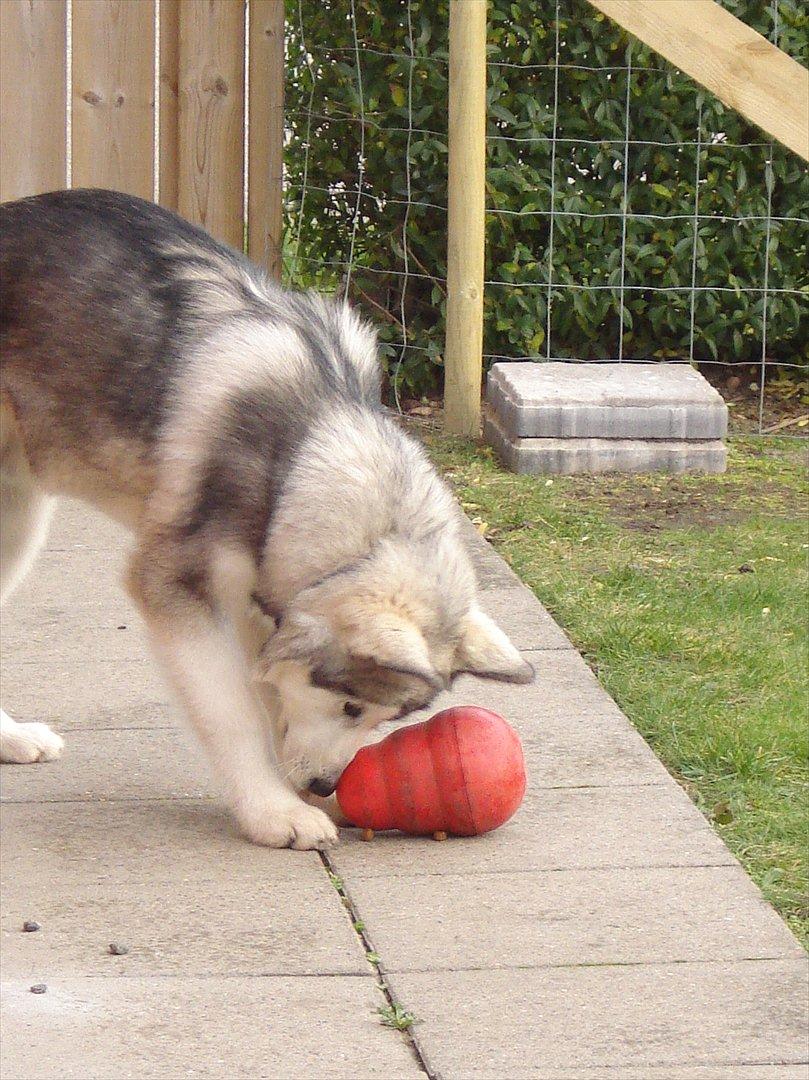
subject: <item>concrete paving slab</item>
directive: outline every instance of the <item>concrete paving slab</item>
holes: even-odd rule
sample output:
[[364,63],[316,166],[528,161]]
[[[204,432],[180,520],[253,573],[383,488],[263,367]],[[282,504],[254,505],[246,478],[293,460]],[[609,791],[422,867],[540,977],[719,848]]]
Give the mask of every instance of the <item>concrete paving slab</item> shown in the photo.
[[363,842],[356,831],[345,830],[343,841],[331,857],[348,882],[370,877],[412,876],[416,867],[419,874],[452,874],[476,876],[489,873],[508,873],[538,870],[734,864],[733,858],[706,820],[680,790],[668,785],[651,786],[542,789],[529,789],[524,804],[511,821],[497,831],[475,838],[452,838],[440,844],[429,838],[404,837],[396,833],[378,833],[371,844]]
[[308,882],[311,878],[311,867],[322,867],[317,853],[260,848],[239,837],[230,816],[216,802],[193,800],[159,800],[123,802],[66,802],[3,804],[0,808],[0,864],[4,885],[22,881],[44,895],[56,884],[66,883],[78,891],[86,881],[133,883],[152,881],[167,886],[189,882],[204,884],[215,907],[218,881],[256,882],[270,889],[275,881]]
[[801,947],[739,866],[711,867],[641,868],[466,876],[417,874],[406,877],[353,879],[350,887],[352,903],[372,933],[374,948],[384,958],[385,971],[415,971],[544,967],[587,964],[628,964],[679,961],[802,957]]
[[479,588],[483,591],[493,588],[523,586],[520,579],[469,519],[465,518],[462,524],[462,534],[475,566]]
[[0,790],[2,802],[44,802],[51,801],[186,798],[208,797],[216,793],[201,752],[190,736],[176,728],[79,731],[71,732],[69,744],[59,759],[27,768],[4,768]]
[[[49,668],[54,662],[81,667],[87,659],[117,663],[123,663],[146,658],[149,652],[143,627],[139,621],[131,620],[117,623],[114,615],[94,626],[87,615],[82,623],[61,621],[50,624],[31,620],[28,625],[18,624],[19,631],[14,634],[3,632],[3,666],[12,669],[18,665],[34,666],[41,672],[41,678],[49,680]],[[126,631],[117,630],[118,625],[126,625]]]
[[[406,1037],[380,1027],[372,1011],[381,1001],[345,912],[316,854],[258,849],[241,840],[217,799],[187,797],[211,791],[203,761],[178,723],[158,674],[132,633],[108,629],[118,611],[115,585],[97,585],[112,567],[116,531],[98,535],[74,507],[61,516],[33,594],[21,594],[3,626],[4,690],[11,712],[70,730],[65,759],[53,765],[2,769],[4,796],[26,800],[2,804],[2,871],[14,969],[5,1014],[14,1034],[3,1043],[3,1079],[67,1076],[104,1080],[109,1076],[420,1076]],[[509,716],[523,737],[530,777],[527,801],[512,823],[490,836],[442,843],[383,835],[365,845],[350,831],[332,858],[386,967],[417,967],[423,953],[444,967],[474,960],[481,970],[401,971],[389,975],[403,1005],[424,1018],[414,1035],[444,1077],[531,1077],[594,1080],[599,1076],[697,1077],[696,1069],[731,1069],[729,1080],[748,1067],[798,1067],[795,1046],[805,1038],[805,971],[796,960],[737,962],[739,955],[792,957],[796,946],[708,824],[664,770],[548,616],[476,533],[475,556],[485,584],[484,603],[539,668],[536,686],[517,688],[462,679],[440,705],[470,700]],[[120,959],[95,952],[129,927],[131,952]],[[38,918],[44,930],[21,936],[20,918]],[[51,987],[39,998],[27,989],[36,980]],[[9,632],[19,666],[8,661]]]
[[43,995],[31,995],[27,983],[13,982],[2,985],[5,1007],[2,1034],[4,1080],[83,1080],[115,1077],[152,1080],[245,1078],[275,1080],[377,1077],[417,1080],[424,1077],[403,1036],[382,1026],[374,1012],[382,1000],[371,977],[338,976],[302,978],[133,978],[55,979]]
[[502,713],[519,731],[524,740],[543,737],[549,717],[559,720],[569,719],[586,728],[595,718],[611,722],[619,727],[635,742],[646,747],[650,757],[656,760],[644,741],[598,681],[592,671],[576,650],[536,650],[526,649],[521,652],[536,670],[534,685],[525,686],[479,680],[469,676],[462,676],[454,683],[452,693],[441,696],[439,702],[480,704]]
[[[703,1066],[678,1065],[671,1067],[661,1067],[592,1069],[552,1070],[541,1073],[541,1080],[806,1080],[809,1075],[809,1062],[800,1064],[786,1065],[771,1063],[762,1065],[726,1064]],[[520,1080],[520,1074],[513,1079]]]
[[508,636],[518,650],[574,650],[571,642],[543,607],[537,603],[532,592],[523,585],[493,588],[482,592],[479,605],[500,627],[507,623],[509,628]]
[[[3,621],[16,622],[38,611],[56,616],[61,613],[73,620],[87,612],[134,613],[134,607],[122,585],[126,561],[125,551],[117,549],[91,551],[74,548],[63,550],[47,548],[38,558],[31,573],[20,584],[3,615]],[[92,573],[92,588],[88,588],[88,577]],[[61,530],[61,518],[57,518],[57,528]]]
[[616,473],[723,473],[726,468],[726,447],[720,440],[685,440],[597,438],[523,438],[510,435],[497,416],[490,412],[483,416],[483,435],[509,470],[521,474],[559,475]]
[[[164,863],[162,876],[152,866],[140,881],[127,874],[99,881],[90,873],[84,881],[54,879],[43,889],[41,881],[10,880],[4,884],[0,938],[3,978],[49,984],[55,979],[92,976],[190,976],[368,974],[371,969],[338,895],[317,860],[305,860],[292,877],[223,878],[206,860],[203,873],[180,882]],[[129,950],[125,956],[110,956],[109,943],[124,944]],[[42,926],[38,932],[23,932],[23,922],[33,919]]]
[[486,398],[510,434],[518,437],[685,440],[722,439],[727,431],[728,408],[718,391],[694,368],[684,364],[644,363],[558,363],[501,362],[492,366],[487,381]]
[[694,963],[492,971],[390,974],[389,979],[398,998],[416,1011],[423,1022],[415,1031],[429,1070],[449,1080],[501,1080],[505,1077],[545,1080],[553,1070],[569,1069],[576,1077],[586,1068],[632,1069],[737,1063],[797,1064],[807,1061],[807,964],[802,960],[753,960],[727,963]]
[[102,660],[86,658],[81,665],[58,660],[45,664],[6,664],[3,648],[2,686],[4,706],[16,719],[44,721],[61,733],[77,729],[179,727],[182,723],[177,710],[172,706],[158,666],[150,659]]
[[502,683],[488,683],[469,677],[462,677],[455,683],[452,694],[441,694],[428,711],[418,714],[417,719],[426,719],[434,711],[460,704],[475,705],[495,711],[506,717],[522,739],[530,787],[629,785],[669,783],[669,775],[658,759],[599,684],[578,653],[571,649],[562,656],[544,651],[524,651],[523,655],[536,669],[536,683],[532,688]]
[[47,544],[47,553],[72,551],[101,552],[107,557],[114,557],[116,552],[129,550],[134,545],[129,531],[117,522],[79,501],[61,497],[57,502]]

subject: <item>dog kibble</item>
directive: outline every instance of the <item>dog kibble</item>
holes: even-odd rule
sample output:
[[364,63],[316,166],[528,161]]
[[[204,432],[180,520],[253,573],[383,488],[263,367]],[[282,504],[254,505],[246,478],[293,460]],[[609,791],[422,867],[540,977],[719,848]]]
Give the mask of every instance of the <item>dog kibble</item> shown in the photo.
[[129,950],[128,946],[117,943],[110,943],[108,947],[109,953],[110,955],[119,956],[128,954]]
[[41,924],[33,920],[28,920],[23,923],[22,928],[24,932],[29,933],[35,932],[41,930]]
[[374,839],[374,830],[368,828],[363,830],[362,829],[361,838],[362,840],[368,842]]
[[439,830],[433,833],[433,839],[436,841],[445,841],[447,838],[447,832]]
[[46,993],[47,989],[46,984],[35,984],[30,987],[30,992],[34,994],[42,994]]

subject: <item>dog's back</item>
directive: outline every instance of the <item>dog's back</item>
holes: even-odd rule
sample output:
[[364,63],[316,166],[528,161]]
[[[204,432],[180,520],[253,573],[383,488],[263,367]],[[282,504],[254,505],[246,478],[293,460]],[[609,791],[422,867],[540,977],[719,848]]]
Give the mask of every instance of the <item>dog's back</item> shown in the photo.
[[[322,812],[302,802],[292,788],[324,794],[376,724],[425,705],[460,671],[515,681],[531,679],[531,668],[476,605],[474,573],[460,537],[458,508],[421,448],[380,407],[380,378],[374,334],[344,305],[279,289],[242,257],[155,205],[111,192],[74,191],[36,197],[2,207],[1,236],[3,368],[0,446],[0,588],[10,592],[29,567],[44,538],[54,492],[80,496],[128,524],[137,535],[126,582],[149,627],[150,638],[246,834],[259,843],[306,848],[329,846],[337,832]],[[19,762],[57,756],[62,740],[41,723],[22,724],[2,714],[0,759]]]
[[[3,357],[2,391],[24,433],[27,453],[43,485],[88,498],[114,513],[123,500],[144,500],[154,488],[159,460],[159,443],[176,410],[194,413],[206,397],[220,409],[225,438],[232,395],[248,386],[255,395],[262,380],[273,399],[281,450],[307,412],[334,398],[379,405],[379,375],[372,337],[346,309],[311,294],[288,293],[269,281],[240,254],[212,240],[206,233],[156,205],[116,192],[77,190],[46,194],[0,207],[0,339]],[[272,442],[267,408],[263,408],[264,438]],[[236,402],[237,422],[243,426],[247,418]],[[262,354],[263,371],[256,371],[256,347]]]

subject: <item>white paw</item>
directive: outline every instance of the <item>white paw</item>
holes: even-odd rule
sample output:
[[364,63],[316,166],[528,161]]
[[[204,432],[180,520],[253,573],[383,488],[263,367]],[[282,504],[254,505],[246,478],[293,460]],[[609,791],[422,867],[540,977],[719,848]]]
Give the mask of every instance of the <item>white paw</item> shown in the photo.
[[308,805],[296,796],[282,800],[268,800],[260,806],[237,810],[237,817],[244,833],[252,842],[265,846],[279,848],[289,847],[299,850],[324,849],[334,846],[338,841],[337,829],[327,815],[315,807]]
[[351,823],[342,811],[334,795],[324,798],[313,794],[307,791],[302,791],[300,797],[309,805],[314,806],[323,811],[335,825],[342,827],[350,826]]
[[45,723],[21,723],[12,720],[10,724],[4,722],[0,735],[0,761],[7,763],[30,763],[53,760],[59,757],[64,745],[62,737],[55,733]]

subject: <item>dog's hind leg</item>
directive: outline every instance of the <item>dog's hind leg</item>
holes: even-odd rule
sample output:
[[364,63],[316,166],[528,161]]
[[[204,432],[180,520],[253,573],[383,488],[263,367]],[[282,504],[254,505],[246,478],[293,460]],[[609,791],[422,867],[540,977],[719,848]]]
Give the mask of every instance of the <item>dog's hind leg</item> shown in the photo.
[[[13,411],[9,403],[0,400],[0,602],[4,603],[31,567],[45,539],[55,500],[40,490],[32,473]],[[22,763],[50,760],[58,756],[63,746],[63,740],[44,723],[18,723],[0,709],[0,761]]]

